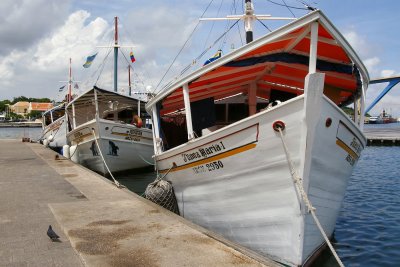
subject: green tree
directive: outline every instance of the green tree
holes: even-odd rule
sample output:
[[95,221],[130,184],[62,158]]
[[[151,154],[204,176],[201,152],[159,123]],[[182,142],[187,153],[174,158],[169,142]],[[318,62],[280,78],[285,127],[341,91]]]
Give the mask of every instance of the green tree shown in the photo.
[[8,104],[11,104],[11,101],[7,100],[4,100],[0,101],[0,112],[4,112],[6,108],[7,103]]
[[32,120],[36,120],[35,119],[41,118],[42,114],[42,112],[40,111],[35,110],[31,111],[31,112],[27,114],[28,115],[26,116]]
[[22,101],[29,102],[35,102],[44,103],[48,103],[53,102],[48,98],[29,98],[24,96],[20,96],[18,97],[14,97],[12,103],[13,104],[17,103],[18,102],[24,102]]

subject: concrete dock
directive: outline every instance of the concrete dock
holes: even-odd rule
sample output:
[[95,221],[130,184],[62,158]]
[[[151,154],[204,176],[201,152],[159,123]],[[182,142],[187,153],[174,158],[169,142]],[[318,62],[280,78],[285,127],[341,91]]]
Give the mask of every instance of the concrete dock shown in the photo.
[[[188,221],[125,189],[119,189],[106,179],[66,159],[55,160],[56,153],[38,144],[23,143],[19,140],[0,140],[0,266],[280,266],[224,239]],[[60,237],[60,242],[52,242],[45,233],[50,224]]]
[[370,146],[400,146],[400,131],[398,127],[389,127],[387,128],[364,128],[364,133],[367,138],[367,145]]

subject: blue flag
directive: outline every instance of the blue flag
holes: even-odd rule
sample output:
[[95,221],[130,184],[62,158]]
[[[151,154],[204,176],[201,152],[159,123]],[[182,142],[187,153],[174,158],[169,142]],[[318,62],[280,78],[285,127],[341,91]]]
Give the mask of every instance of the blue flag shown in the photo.
[[222,50],[220,49],[217,51],[218,52],[214,54],[213,57],[209,58],[203,65],[204,66],[216,60],[222,56]]
[[62,92],[66,85],[63,86],[59,88],[59,92]]
[[97,53],[91,56],[88,56],[86,61],[83,65],[84,68],[89,68],[91,65],[93,61],[97,55]]

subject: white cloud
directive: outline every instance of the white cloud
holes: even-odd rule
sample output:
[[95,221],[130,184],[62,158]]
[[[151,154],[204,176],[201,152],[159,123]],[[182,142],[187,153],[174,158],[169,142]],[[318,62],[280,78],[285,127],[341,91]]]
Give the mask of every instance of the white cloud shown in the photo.
[[71,56],[74,61],[82,61],[83,58],[91,53],[95,47],[102,39],[108,28],[107,22],[101,18],[97,18],[85,25],[85,23],[91,15],[88,12],[80,10],[70,15],[65,24],[61,27],[50,37],[40,41],[34,53],[34,59],[30,68],[33,69],[39,69],[44,71],[48,70],[49,67],[58,69],[65,68],[66,63]]
[[398,72],[394,70],[381,70],[381,75],[379,76],[384,77],[389,77],[400,76],[400,72]]
[[[0,59],[0,90],[7,91],[14,95],[27,95],[34,94],[40,96],[53,96],[58,84],[57,80],[66,80],[69,60],[71,56],[74,69],[80,68],[87,56],[96,49],[96,45],[101,44],[110,27],[104,19],[100,18],[89,20],[90,15],[87,11],[79,10],[70,15],[66,20],[64,24],[54,30],[52,34],[47,37],[42,39],[28,49],[24,50],[17,50],[15,49],[6,56]],[[36,84],[39,88],[33,89]],[[49,82],[54,80],[54,84]]]
[[5,55],[15,49],[19,49],[23,50],[28,48],[61,24],[67,15],[67,11],[69,6],[70,1],[46,0],[0,0],[0,39],[2,44],[0,48],[0,55]]

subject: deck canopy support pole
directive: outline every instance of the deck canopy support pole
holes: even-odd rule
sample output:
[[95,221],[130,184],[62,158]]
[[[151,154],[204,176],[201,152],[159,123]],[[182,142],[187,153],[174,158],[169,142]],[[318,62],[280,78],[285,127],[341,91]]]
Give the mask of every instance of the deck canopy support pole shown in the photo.
[[255,114],[256,112],[257,100],[256,95],[257,91],[257,87],[256,82],[252,82],[249,87],[248,94],[248,100],[249,112],[249,116],[251,116]]
[[72,111],[73,123],[73,127],[75,130],[76,126],[76,117],[75,106],[73,102],[72,107]]
[[98,90],[94,89],[95,105],[95,110],[96,112],[95,117],[97,121],[99,118],[99,113],[98,102],[97,91]]
[[50,111],[51,122],[53,123],[54,122],[53,113],[54,112]]
[[187,132],[188,136],[188,140],[190,140],[194,138],[193,132],[193,128],[191,110],[190,104],[189,89],[188,84],[184,84],[183,87],[183,92],[185,111],[186,116]]
[[161,151],[162,153],[160,143],[161,145],[159,126],[159,112],[157,108],[157,104],[156,104],[152,106],[152,110],[153,128],[153,132],[155,140],[155,142],[153,142],[154,146],[154,151],[157,156]]
[[309,68],[309,73],[315,73],[316,71],[317,55],[318,35],[318,22],[313,22],[311,26],[311,36],[310,49]]

